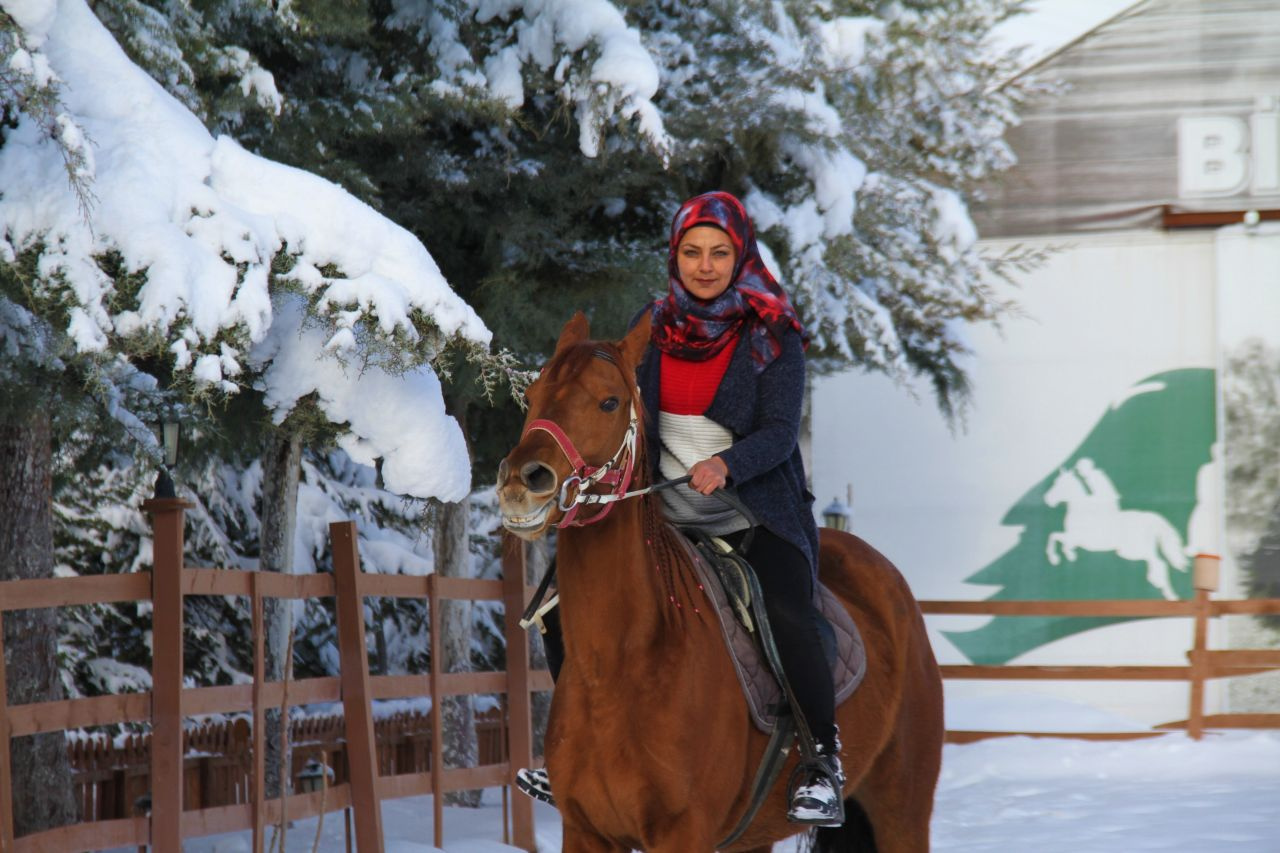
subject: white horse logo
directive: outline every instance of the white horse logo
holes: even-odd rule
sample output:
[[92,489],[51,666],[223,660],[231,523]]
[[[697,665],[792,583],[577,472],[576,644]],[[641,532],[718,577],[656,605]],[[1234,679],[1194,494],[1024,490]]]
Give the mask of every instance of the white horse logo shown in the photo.
[[1059,565],[1058,549],[1070,561],[1074,561],[1077,548],[1097,552],[1113,552],[1123,559],[1145,562],[1147,567],[1146,579],[1169,600],[1178,599],[1170,581],[1169,567],[1185,572],[1189,562],[1179,534],[1165,518],[1153,512],[1119,509],[1119,494],[1111,480],[1091,459],[1083,458],[1070,470],[1062,469],[1043,498],[1048,506],[1055,507],[1065,502],[1067,507],[1062,530],[1049,534],[1046,550],[1049,563]]

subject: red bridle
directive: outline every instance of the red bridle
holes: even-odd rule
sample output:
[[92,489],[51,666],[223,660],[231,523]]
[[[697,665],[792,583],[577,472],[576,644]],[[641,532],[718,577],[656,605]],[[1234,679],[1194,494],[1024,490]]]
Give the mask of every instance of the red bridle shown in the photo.
[[[564,514],[556,528],[577,527],[598,522],[608,515],[616,501],[632,496],[627,493],[634,469],[638,422],[634,399],[630,405],[630,421],[620,446],[611,459],[600,466],[589,465],[577,450],[573,442],[559,425],[547,419],[536,419],[527,425],[521,440],[535,430],[548,433],[556,443],[572,467],[571,473],[562,483],[557,497],[558,507]],[[577,519],[577,512],[583,504],[604,504],[604,509],[589,518]],[[604,494],[589,494],[586,490],[599,483],[611,487],[609,492]],[[576,485],[576,494],[569,500],[570,485]]]

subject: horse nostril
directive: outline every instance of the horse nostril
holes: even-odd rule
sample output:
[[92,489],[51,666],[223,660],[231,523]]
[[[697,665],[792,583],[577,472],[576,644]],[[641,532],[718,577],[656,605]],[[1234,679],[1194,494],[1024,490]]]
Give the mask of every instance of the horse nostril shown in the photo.
[[497,485],[502,486],[507,480],[509,476],[509,469],[510,467],[508,462],[505,458],[500,462],[497,474]]
[[546,493],[552,491],[555,487],[556,476],[553,470],[544,464],[536,461],[531,461],[523,466],[520,473],[520,479],[531,492],[538,493]]

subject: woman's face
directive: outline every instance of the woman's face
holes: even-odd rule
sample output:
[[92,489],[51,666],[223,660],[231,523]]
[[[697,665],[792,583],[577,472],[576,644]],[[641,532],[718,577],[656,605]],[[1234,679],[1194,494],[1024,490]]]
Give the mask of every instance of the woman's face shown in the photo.
[[713,226],[694,226],[685,232],[677,248],[677,264],[681,282],[690,294],[702,300],[711,300],[723,293],[730,285],[736,260],[736,254],[729,237],[723,230]]

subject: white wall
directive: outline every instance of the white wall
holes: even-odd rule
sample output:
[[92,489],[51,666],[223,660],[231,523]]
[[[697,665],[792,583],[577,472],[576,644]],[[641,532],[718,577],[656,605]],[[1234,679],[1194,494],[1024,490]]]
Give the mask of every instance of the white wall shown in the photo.
[[[1002,518],[1034,485],[1054,472],[1076,450],[1112,404],[1125,398],[1144,377],[1179,368],[1217,368],[1215,297],[1215,235],[1208,231],[1169,233],[1146,231],[1042,240],[1039,245],[1060,247],[1045,265],[1025,277],[1011,294],[1023,313],[1005,320],[1002,332],[988,328],[971,330],[973,398],[964,421],[952,427],[939,415],[926,386],[900,387],[882,377],[848,373],[816,381],[813,400],[814,489],[819,507],[853,487],[853,529],[894,560],[922,599],[985,599],[999,588],[969,584],[965,579],[1016,545],[1022,529],[1002,525]],[[1060,639],[1019,656],[1013,663],[1121,663],[1184,664],[1191,631],[1187,620],[1145,620],[1102,628]],[[950,682],[947,697],[957,715],[978,696],[1033,691],[1078,699],[1146,724],[1186,718],[1186,688],[1178,684],[1005,683]],[[1201,468],[1197,506],[1185,543],[1190,551],[1220,552],[1219,464]],[[963,663],[967,659],[939,632],[972,629],[989,620],[985,617],[929,617],[931,632],[941,661]],[[1001,240],[985,244],[990,252],[1002,252],[1012,244]]]

